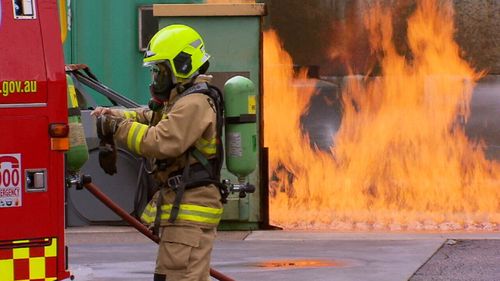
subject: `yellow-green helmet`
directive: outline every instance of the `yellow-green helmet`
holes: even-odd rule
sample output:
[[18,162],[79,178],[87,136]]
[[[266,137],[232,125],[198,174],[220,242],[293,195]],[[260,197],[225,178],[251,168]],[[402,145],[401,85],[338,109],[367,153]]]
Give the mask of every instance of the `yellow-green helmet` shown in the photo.
[[210,58],[209,54],[205,52],[205,48],[203,40],[199,34],[189,26],[177,24],[165,27],[158,31],[152,38],[149,43],[143,59],[144,66],[150,66],[157,63],[165,61],[169,64],[175,77],[184,78],[188,78],[192,75]]

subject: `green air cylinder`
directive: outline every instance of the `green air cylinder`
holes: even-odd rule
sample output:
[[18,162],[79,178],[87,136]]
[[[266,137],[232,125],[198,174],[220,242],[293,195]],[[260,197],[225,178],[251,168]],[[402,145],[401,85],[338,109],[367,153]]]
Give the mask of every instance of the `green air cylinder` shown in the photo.
[[88,159],[89,157],[88,148],[81,119],[81,113],[78,106],[78,102],[76,92],[72,78],[67,74],[67,89],[68,111],[69,139],[69,149],[66,153],[66,167],[69,172],[78,172]]
[[234,76],[225,83],[224,88],[225,122],[226,168],[240,179],[245,177],[255,170],[257,161],[257,135],[256,112],[256,90],[254,84],[250,79],[240,76]]

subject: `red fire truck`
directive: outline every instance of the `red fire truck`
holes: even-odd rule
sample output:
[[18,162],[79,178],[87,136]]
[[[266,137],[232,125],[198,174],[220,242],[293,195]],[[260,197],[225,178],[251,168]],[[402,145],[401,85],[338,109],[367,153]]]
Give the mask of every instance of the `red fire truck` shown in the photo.
[[64,236],[64,190],[65,186],[64,153],[69,148],[68,131],[69,133],[66,82],[57,0],[0,0],[0,192],[0,281],[25,280],[62,280],[70,277],[67,267],[67,255]]

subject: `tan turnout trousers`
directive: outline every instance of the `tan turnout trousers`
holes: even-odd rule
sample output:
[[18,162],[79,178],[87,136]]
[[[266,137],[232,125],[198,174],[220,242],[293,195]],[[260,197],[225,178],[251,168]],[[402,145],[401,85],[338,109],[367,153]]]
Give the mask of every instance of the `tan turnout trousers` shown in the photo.
[[213,243],[216,233],[216,228],[203,228],[195,226],[178,226],[171,225],[162,228],[161,241],[159,246],[155,273],[167,275],[167,281],[209,281],[210,257]]

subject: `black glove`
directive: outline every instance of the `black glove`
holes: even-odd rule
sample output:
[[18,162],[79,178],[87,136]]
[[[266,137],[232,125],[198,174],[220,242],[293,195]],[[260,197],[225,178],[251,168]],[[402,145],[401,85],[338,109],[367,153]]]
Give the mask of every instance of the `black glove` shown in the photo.
[[99,164],[106,174],[113,175],[118,172],[117,171],[116,163],[117,159],[117,154],[116,147],[113,142],[113,144],[105,143],[102,139],[99,144]]
[[96,120],[97,134],[99,139],[107,141],[109,140],[109,144],[113,142],[113,136],[117,129],[121,121],[123,121],[123,118],[113,116],[109,115],[100,115],[100,116],[96,118]]
[[106,174],[112,175],[117,172],[116,164],[117,158],[117,154],[116,147],[114,141],[113,136],[117,129],[119,124],[123,119],[121,118],[108,115],[102,115],[97,117],[96,124],[97,130],[97,134],[100,140],[99,145],[99,164]]

